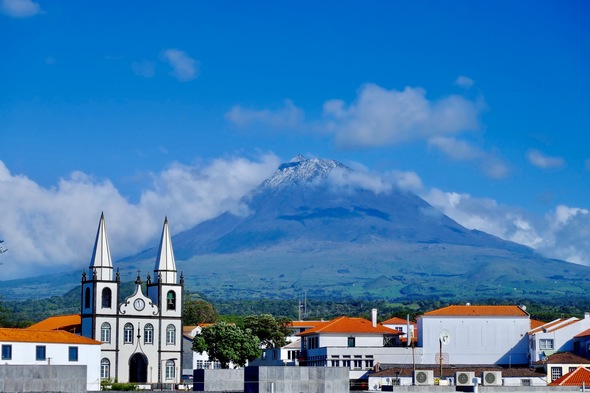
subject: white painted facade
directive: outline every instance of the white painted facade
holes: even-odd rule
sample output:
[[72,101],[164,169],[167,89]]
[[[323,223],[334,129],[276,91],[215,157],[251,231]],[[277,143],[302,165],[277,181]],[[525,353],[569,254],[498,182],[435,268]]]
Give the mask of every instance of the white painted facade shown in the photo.
[[443,362],[450,364],[496,364],[505,365],[528,364],[528,332],[530,328],[530,319],[528,315],[520,316],[496,316],[492,315],[482,316],[461,316],[425,315],[418,317],[418,346],[424,350],[420,364],[438,364],[440,360],[440,339],[442,331],[448,333],[448,343],[442,346]]
[[147,294],[143,293],[141,280],[138,275],[134,294],[120,302],[120,280],[118,272],[114,277],[103,215],[101,216],[90,269],[91,277],[82,276],[82,302],[81,309],[82,335],[102,342],[100,361],[100,375],[103,380],[117,380],[121,382],[156,383],[179,383],[182,371],[182,312],[183,278],[178,282],[167,219],[165,220],[158,254],[154,271],[154,282],[148,274],[147,281]]
[[545,357],[557,352],[575,352],[575,336],[590,328],[590,314],[585,314],[584,319],[573,318],[552,321],[537,328],[529,331],[529,351],[531,355],[530,363],[540,360]]
[[[44,331],[42,335],[50,335],[66,333],[72,337],[70,342],[25,342],[0,338],[0,347],[2,350],[1,364],[12,365],[85,365],[87,369],[87,390],[92,391],[100,390],[100,343],[82,343],[76,335],[65,332],[60,332]],[[22,335],[33,337],[37,334],[33,331],[22,329],[5,329],[15,331],[17,330],[22,331]],[[38,347],[44,347],[44,357],[37,359]],[[70,354],[71,348],[76,348],[77,359],[70,359]],[[11,356],[7,356],[9,351]]]

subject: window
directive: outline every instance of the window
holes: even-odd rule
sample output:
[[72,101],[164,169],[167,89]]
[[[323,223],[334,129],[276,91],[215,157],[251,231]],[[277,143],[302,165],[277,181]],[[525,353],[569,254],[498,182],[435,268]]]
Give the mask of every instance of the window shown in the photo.
[[78,347],[74,346],[70,346],[68,350],[68,360],[72,362],[77,362],[78,360]]
[[38,361],[42,361],[46,360],[46,347],[44,346],[36,346],[36,360]]
[[144,344],[153,344],[153,335],[154,329],[153,325],[148,323],[148,324],[145,325],[144,332]]
[[371,355],[366,355],[365,363],[365,367],[371,369],[369,368],[373,368],[374,362],[373,356]]
[[166,363],[166,369],[165,371],[167,380],[174,379],[175,377],[175,362],[172,360],[167,360]]
[[529,379],[521,379],[520,382],[521,382],[521,386],[531,386],[531,380]]
[[175,304],[176,306],[176,301],[175,292],[173,291],[169,291],[167,294],[167,310],[174,310],[176,309]]
[[112,292],[110,288],[104,288],[102,291],[102,307],[105,308],[111,308],[112,296]]
[[86,308],[90,308],[91,304],[90,289],[89,287],[86,287],[85,292],[85,303],[84,307]]
[[568,372],[569,373],[570,373],[576,370],[578,368],[576,367],[569,367]]
[[132,324],[130,323],[126,323],[124,326],[124,343],[127,344],[131,344],[133,343],[133,339],[134,329]]
[[4,360],[11,360],[12,358],[12,345],[2,345],[2,350],[1,359]]
[[362,356],[358,355],[355,355],[354,358],[354,368],[362,368]]
[[542,350],[553,350],[554,348],[554,340],[552,339],[540,339],[539,342],[539,349]]
[[102,358],[104,359],[101,359],[100,367],[101,379],[109,379],[110,377],[110,361],[106,358]]
[[343,355],[343,363],[342,361],[343,367],[351,368],[350,367],[351,363],[350,356],[348,355]]
[[101,341],[105,343],[110,343],[111,341],[111,326],[108,322],[104,322],[101,326]]
[[166,344],[169,345],[175,345],[176,330],[174,326],[170,324],[170,325],[167,326],[166,331]]
[[383,346],[386,347],[394,347],[396,343],[396,339],[395,336],[392,336],[386,335],[384,336],[383,337]]
[[348,347],[355,347],[355,337],[348,337]]
[[560,378],[562,375],[562,368],[560,367],[551,367],[551,381],[553,381]]

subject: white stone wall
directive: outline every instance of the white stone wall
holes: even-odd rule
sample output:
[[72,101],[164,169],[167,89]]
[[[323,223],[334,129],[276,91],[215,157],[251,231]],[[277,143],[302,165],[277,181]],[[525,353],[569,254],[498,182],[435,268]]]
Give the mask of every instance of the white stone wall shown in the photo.
[[[12,345],[12,360],[1,360],[2,364],[13,365],[82,365],[87,367],[87,382],[88,390],[100,390],[100,345],[83,344],[75,343],[71,344],[63,343],[42,343],[20,342],[0,342],[0,345]],[[45,346],[46,350],[46,360],[40,361],[36,360],[36,347],[40,345]],[[78,347],[78,361],[69,361],[69,347]]]
[[468,317],[423,316],[418,318],[419,346],[423,347],[423,356],[422,363],[427,364],[438,363],[438,355],[440,348],[439,340],[440,332],[444,330],[448,331],[450,335],[450,342],[442,347],[444,361],[453,364],[528,364],[528,332],[530,328],[530,320],[528,316],[518,317],[502,317],[496,316],[476,317],[472,316]]

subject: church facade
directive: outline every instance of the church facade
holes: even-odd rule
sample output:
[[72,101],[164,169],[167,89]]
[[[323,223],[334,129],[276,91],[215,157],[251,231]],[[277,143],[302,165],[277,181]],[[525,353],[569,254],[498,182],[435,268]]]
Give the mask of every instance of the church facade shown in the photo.
[[134,294],[124,299],[120,299],[120,276],[118,271],[114,274],[106,229],[104,215],[101,215],[88,275],[85,271],[82,276],[81,316],[82,335],[102,342],[101,347],[100,376],[102,380],[144,383],[180,383],[182,368],[182,315],[184,279],[182,275],[178,278],[167,219],[165,219],[158,253],[156,259],[153,279],[148,273],[144,293],[141,277],[137,277]]

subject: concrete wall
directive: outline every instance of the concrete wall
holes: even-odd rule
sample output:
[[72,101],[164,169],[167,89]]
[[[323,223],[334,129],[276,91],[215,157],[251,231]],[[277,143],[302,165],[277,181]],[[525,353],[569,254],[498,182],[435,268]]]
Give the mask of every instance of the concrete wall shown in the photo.
[[45,365],[41,366],[25,365],[0,365],[0,392],[44,392],[83,393],[87,391],[87,375],[86,366],[78,365]]
[[302,392],[311,393],[340,393],[349,391],[349,369],[341,367],[246,367],[244,378],[244,393],[269,393],[273,392],[290,393],[298,393]]
[[194,370],[193,379],[193,391],[210,392],[216,392],[221,391],[225,392],[232,391],[240,392],[244,391],[244,369],[199,369]]

